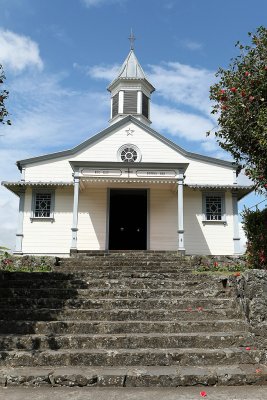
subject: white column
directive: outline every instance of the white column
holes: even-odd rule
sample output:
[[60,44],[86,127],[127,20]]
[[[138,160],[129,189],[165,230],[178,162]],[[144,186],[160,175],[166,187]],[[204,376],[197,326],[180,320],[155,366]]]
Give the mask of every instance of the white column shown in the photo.
[[18,192],[19,198],[19,209],[18,224],[16,236],[16,242],[14,254],[23,254],[22,251],[23,230],[23,228],[24,210],[25,198],[25,189],[21,189],[19,193]]
[[110,119],[112,119],[113,115],[113,99],[111,96],[110,103]]
[[184,217],[183,196],[184,176],[184,172],[183,170],[179,170],[178,185],[177,197],[178,205],[178,252],[182,254],[185,254],[184,240]]
[[72,226],[71,231],[72,229],[72,235],[71,250],[75,252],[76,250],[77,252],[77,241],[78,221],[78,213],[79,195],[79,191],[80,181],[79,177],[75,177],[74,175],[74,192],[73,211],[73,219]]
[[233,225],[234,235],[233,239],[234,243],[234,254],[239,254],[241,253],[240,246],[239,224],[238,215],[238,200],[237,193],[233,191],[232,195],[233,215]]
[[21,176],[21,181],[25,181],[25,167],[22,167]]
[[139,91],[137,93],[137,114],[142,114],[142,93],[143,92]]
[[118,112],[119,114],[123,114],[124,100],[124,91],[119,91],[119,97]]

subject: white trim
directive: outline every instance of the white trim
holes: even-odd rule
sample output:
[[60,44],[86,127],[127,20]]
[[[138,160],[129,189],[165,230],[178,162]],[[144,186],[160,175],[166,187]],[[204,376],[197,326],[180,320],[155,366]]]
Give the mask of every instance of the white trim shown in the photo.
[[105,246],[105,250],[108,251],[109,249],[109,228],[110,210],[110,188],[107,188],[107,198],[106,215],[106,233]]
[[236,192],[233,192],[232,195],[233,216],[233,232],[234,250],[234,254],[241,254],[240,243],[239,220],[238,222],[238,196]]
[[177,193],[178,213],[178,252],[184,253],[185,252],[184,239],[184,215],[183,196],[184,176],[184,170],[179,170],[178,185]]
[[[203,192],[202,195],[202,221],[203,225],[208,224],[222,224],[226,225],[226,218],[225,199],[225,192],[221,192],[216,191],[218,192]],[[206,216],[206,203],[207,197],[220,197],[221,199],[221,219],[219,220],[208,220]]]
[[[130,164],[131,165],[135,163],[140,162],[142,158],[142,155],[140,150],[136,145],[128,143],[126,143],[119,148],[117,152],[117,160],[120,162],[122,162],[121,167],[124,168],[125,166]],[[134,161],[129,163],[122,160],[121,158],[121,154],[124,149],[128,147],[131,148],[136,151],[137,155],[137,159]]]
[[24,209],[25,201],[25,189],[21,189],[19,193],[19,208],[18,223],[16,237],[16,242],[14,254],[23,254],[22,251],[23,232]]
[[137,93],[137,114],[142,114],[142,91],[139,90]]
[[73,216],[72,227],[71,229],[72,233],[71,250],[77,250],[77,241],[78,221],[78,212],[79,198],[79,194],[80,178],[75,176],[74,179],[74,189],[73,208]]
[[124,102],[124,91],[120,90],[119,93],[119,98],[118,103],[119,101],[118,108],[118,114],[123,114]]
[[[46,187],[45,188],[41,187],[37,188],[32,189],[32,197],[31,212],[31,216],[30,218],[31,222],[38,220],[39,221],[48,221],[53,222],[54,220],[55,200],[55,191],[52,187],[51,189]],[[36,217],[35,215],[36,199],[36,195],[39,193],[51,194],[51,201],[50,216],[48,217]]]

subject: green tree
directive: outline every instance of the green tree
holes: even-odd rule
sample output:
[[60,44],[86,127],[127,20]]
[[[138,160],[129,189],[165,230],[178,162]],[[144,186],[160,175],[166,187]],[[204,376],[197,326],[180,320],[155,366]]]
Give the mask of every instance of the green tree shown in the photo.
[[3,85],[6,78],[4,73],[2,65],[0,63],[0,124],[6,124],[11,125],[11,121],[7,118],[8,116],[8,112],[5,105],[5,102],[8,97],[9,94],[7,90],[3,89],[2,90],[2,85]]
[[213,108],[212,113],[218,115],[218,127],[215,133],[217,141],[222,148],[230,153],[238,164],[245,169],[245,173],[254,181],[255,187],[258,191],[266,194],[267,186],[267,29],[264,27],[259,27],[255,33],[249,33],[250,40],[251,44],[243,46],[239,41],[236,46],[239,50],[239,55],[234,58],[227,69],[220,68],[216,74],[219,79],[210,89],[210,98],[213,102]]

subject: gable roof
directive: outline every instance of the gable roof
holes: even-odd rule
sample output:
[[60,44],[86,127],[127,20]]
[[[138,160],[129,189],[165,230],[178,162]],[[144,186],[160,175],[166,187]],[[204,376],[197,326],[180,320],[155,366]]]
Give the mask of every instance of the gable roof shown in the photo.
[[126,117],[110,126],[78,145],[71,149],[63,151],[52,153],[30,158],[17,161],[17,166],[21,172],[23,166],[34,163],[42,161],[46,161],[61,157],[65,157],[75,155],[77,152],[82,150],[96,142],[104,138],[106,135],[128,123],[131,122],[138,126],[159,140],[163,143],[184,156],[192,159],[215,164],[215,165],[219,165],[234,169],[237,169],[238,165],[232,162],[227,161],[218,159],[213,157],[206,156],[191,152],[189,152],[179,146],[159,133],[135,118],[131,115],[126,116]]

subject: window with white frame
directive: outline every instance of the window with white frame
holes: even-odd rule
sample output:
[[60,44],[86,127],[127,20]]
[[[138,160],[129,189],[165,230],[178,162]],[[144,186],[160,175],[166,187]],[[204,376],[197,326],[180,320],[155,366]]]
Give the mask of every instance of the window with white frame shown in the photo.
[[212,193],[204,193],[203,196],[203,221],[208,222],[224,222],[224,224],[226,220],[225,215],[225,206],[224,193],[214,193],[210,192]]
[[141,159],[141,153],[138,147],[132,144],[125,144],[118,149],[117,156],[118,161],[129,162],[127,163],[139,162]]
[[33,191],[32,212],[32,219],[50,219],[50,220],[54,218],[54,191],[44,190],[40,189],[40,190]]

